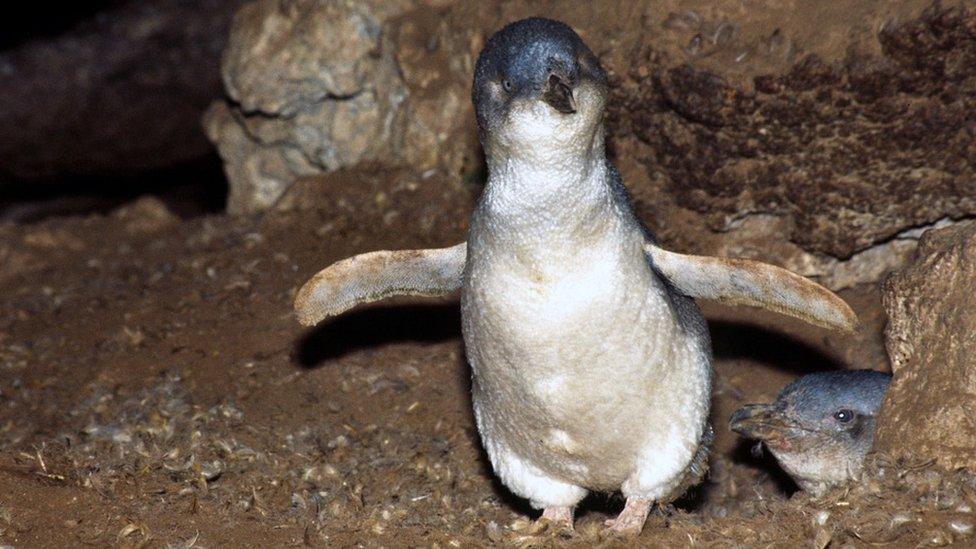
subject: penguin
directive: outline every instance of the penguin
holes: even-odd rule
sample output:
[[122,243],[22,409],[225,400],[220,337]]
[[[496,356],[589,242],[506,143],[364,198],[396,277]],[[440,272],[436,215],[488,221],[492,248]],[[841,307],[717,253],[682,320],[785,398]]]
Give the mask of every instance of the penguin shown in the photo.
[[773,403],[747,405],[735,411],[730,418],[730,428],[741,435],[761,441],[800,488],[816,497],[821,496],[830,488],[844,484],[859,477],[865,457],[873,443],[877,413],[891,379],[891,374],[870,370],[848,370],[815,373],[802,376],[784,388]]
[[509,24],[489,37],[476,63],[472,93],[479,135],[488,167],[487,183],[471,217],[467,241],[442,249],[379,251],[344,259],[314,275],[296,294],[295,307],[299,321],[309,326],[361,304],[395,295],[440,296],[460,290],[463,341],[471,369],[472,400],[477,428],[494,471],[505,486],[543,512],[540,520],[572,525],[574,507],[590,491],[623,493],[625,509],[606,526],[625,535],[639,535],[652,504],[672,501],[704,474],[710,428],[708,421],[712,373],[709,330],[693,298],[764,307],[824,326],[852,332],[858,320],[852,310],[832,292],[787,270],[753,261],[684,255],[662,249],[636,217],[619,174],[605,155],[604,109],[608,96],[608,78],[596,56],[570,27],[553,19],[531,18]]

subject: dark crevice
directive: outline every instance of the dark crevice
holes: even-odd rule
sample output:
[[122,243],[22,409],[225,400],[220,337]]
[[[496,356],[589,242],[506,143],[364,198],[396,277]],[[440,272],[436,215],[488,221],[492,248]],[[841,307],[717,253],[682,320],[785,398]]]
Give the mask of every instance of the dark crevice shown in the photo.
[[128,0],[89,0],[78,2],[50,2],[18,3],[15,9],[6,9],[0,27],[0,51],[16,48],[27,42],[60,36],[80,23],[93,18],[102,12],[124,4]]
[[104,213],[142,196],[151,195],[163,201],[172,212],[183,218],[221,212],[226,206],[227,186],[220,159],[215,153],[189,162],[144,172],[121,176],[76,176],[47,180],[8,182],[0,185],[0,221],[23,223],[35,222],[58,216]]

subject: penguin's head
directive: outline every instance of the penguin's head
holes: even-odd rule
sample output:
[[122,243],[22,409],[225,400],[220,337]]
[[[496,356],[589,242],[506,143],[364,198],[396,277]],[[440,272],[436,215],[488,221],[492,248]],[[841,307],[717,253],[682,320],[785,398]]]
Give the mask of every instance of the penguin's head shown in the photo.
[[480,137],[487,155],[542,154],[546,151],[590,147],[602,123],[603,113],[608,88],[606,75],[595,55],[569,26],[557,21],[540,18],[529,18],[509,24],[490,37],[477,60],[472,93]]
[[730,428],[739,434],[762,441],[784,468],[803,487],[833,485],[856,476],[873,441],[875,426],[875,417],[891,378],[889,374],[868,370],[851,370],[814,373],[804,376],[784,388],[773,403],[747,405],[735,411],[730,420]]

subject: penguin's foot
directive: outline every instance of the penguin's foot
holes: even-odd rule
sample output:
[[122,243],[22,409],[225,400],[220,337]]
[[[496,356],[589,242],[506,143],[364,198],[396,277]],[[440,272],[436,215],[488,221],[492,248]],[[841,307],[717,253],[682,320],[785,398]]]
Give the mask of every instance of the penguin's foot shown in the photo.
[[544,526],[550,529],[571,534],[574,532],[573,521],[573,511],[572,507],[564,506],[566,507],[548,507],[544,509],[543,513],[538,522],[539,526]]
[[605,525],[615,532],[629,536],[638,536],[641,532],[651,508],[652,500],[645,498],[631,497],[627,499],[624,509],[615,519],[606,520]]

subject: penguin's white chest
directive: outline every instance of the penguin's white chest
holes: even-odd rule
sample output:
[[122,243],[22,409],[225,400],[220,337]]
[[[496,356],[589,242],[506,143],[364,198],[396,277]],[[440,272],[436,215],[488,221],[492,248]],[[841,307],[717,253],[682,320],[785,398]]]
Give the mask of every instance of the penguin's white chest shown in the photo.
[[515,345],[536,348],[558,342],[568,350],[587,342],[578,339],[594,340],[607,335],[601,332],[612,329],[615,322],[611,317],[623,313],[622,308],[628,299],[639,299],[640,290],[632,291],[627,288],[628,271],[637,271],[633,267],[624,270],[618,257],[581,252],[579,256],[559,263],[514,266],[498,269],[493,268],[484,271],[484,286],[478,285],[473,296],[484,308],[479,312],[499,326],[503,325],[515,337]]
[[[703,425],[703,405],[683,401],[701,398],[701,388],[707,388],[707,361],[691,336],[682,332],[665,290],[636,247],[630,255],[625,245],[585,249],[552,263],[501,260],[496,256],[489,261],[470,263],[461,302],[466,349],[475,376],[474,399],[482,434],[488,442],[500,444],[527,460],[581,485],[616,488],[633,472],[636,460],[655,433],[687,433],[691,452]],[[676,409],[688,409],[688,414],[674,413]]]
[[[648,291],[654,289],[653,274],[640,255],[629,258],[610,246],[579,250],[576,254],[561,256],[543,256],[533,261],[525,261],[513,254],[507,261],[496,258],[489,264],[474,263],[469,270],[469,279],[464,291],[464,308],[465,324],[473,328],[466,336],[472,336],[469,345],[476,354],[490,360],[491,366],[519,372],[520,377],[529,383],[526,390],[531,392],[536,384],[543,390],[539,398],[546,396],[544,388],[560,386],[560,380],[569,375],[588,377],[597,371],[600,364],[618,359],[622,365],[640,358],[624,356],[639,350],[643,345],[627,345],[625,341],[649,313]],[[662,302],[660,313],[667,313]]]

